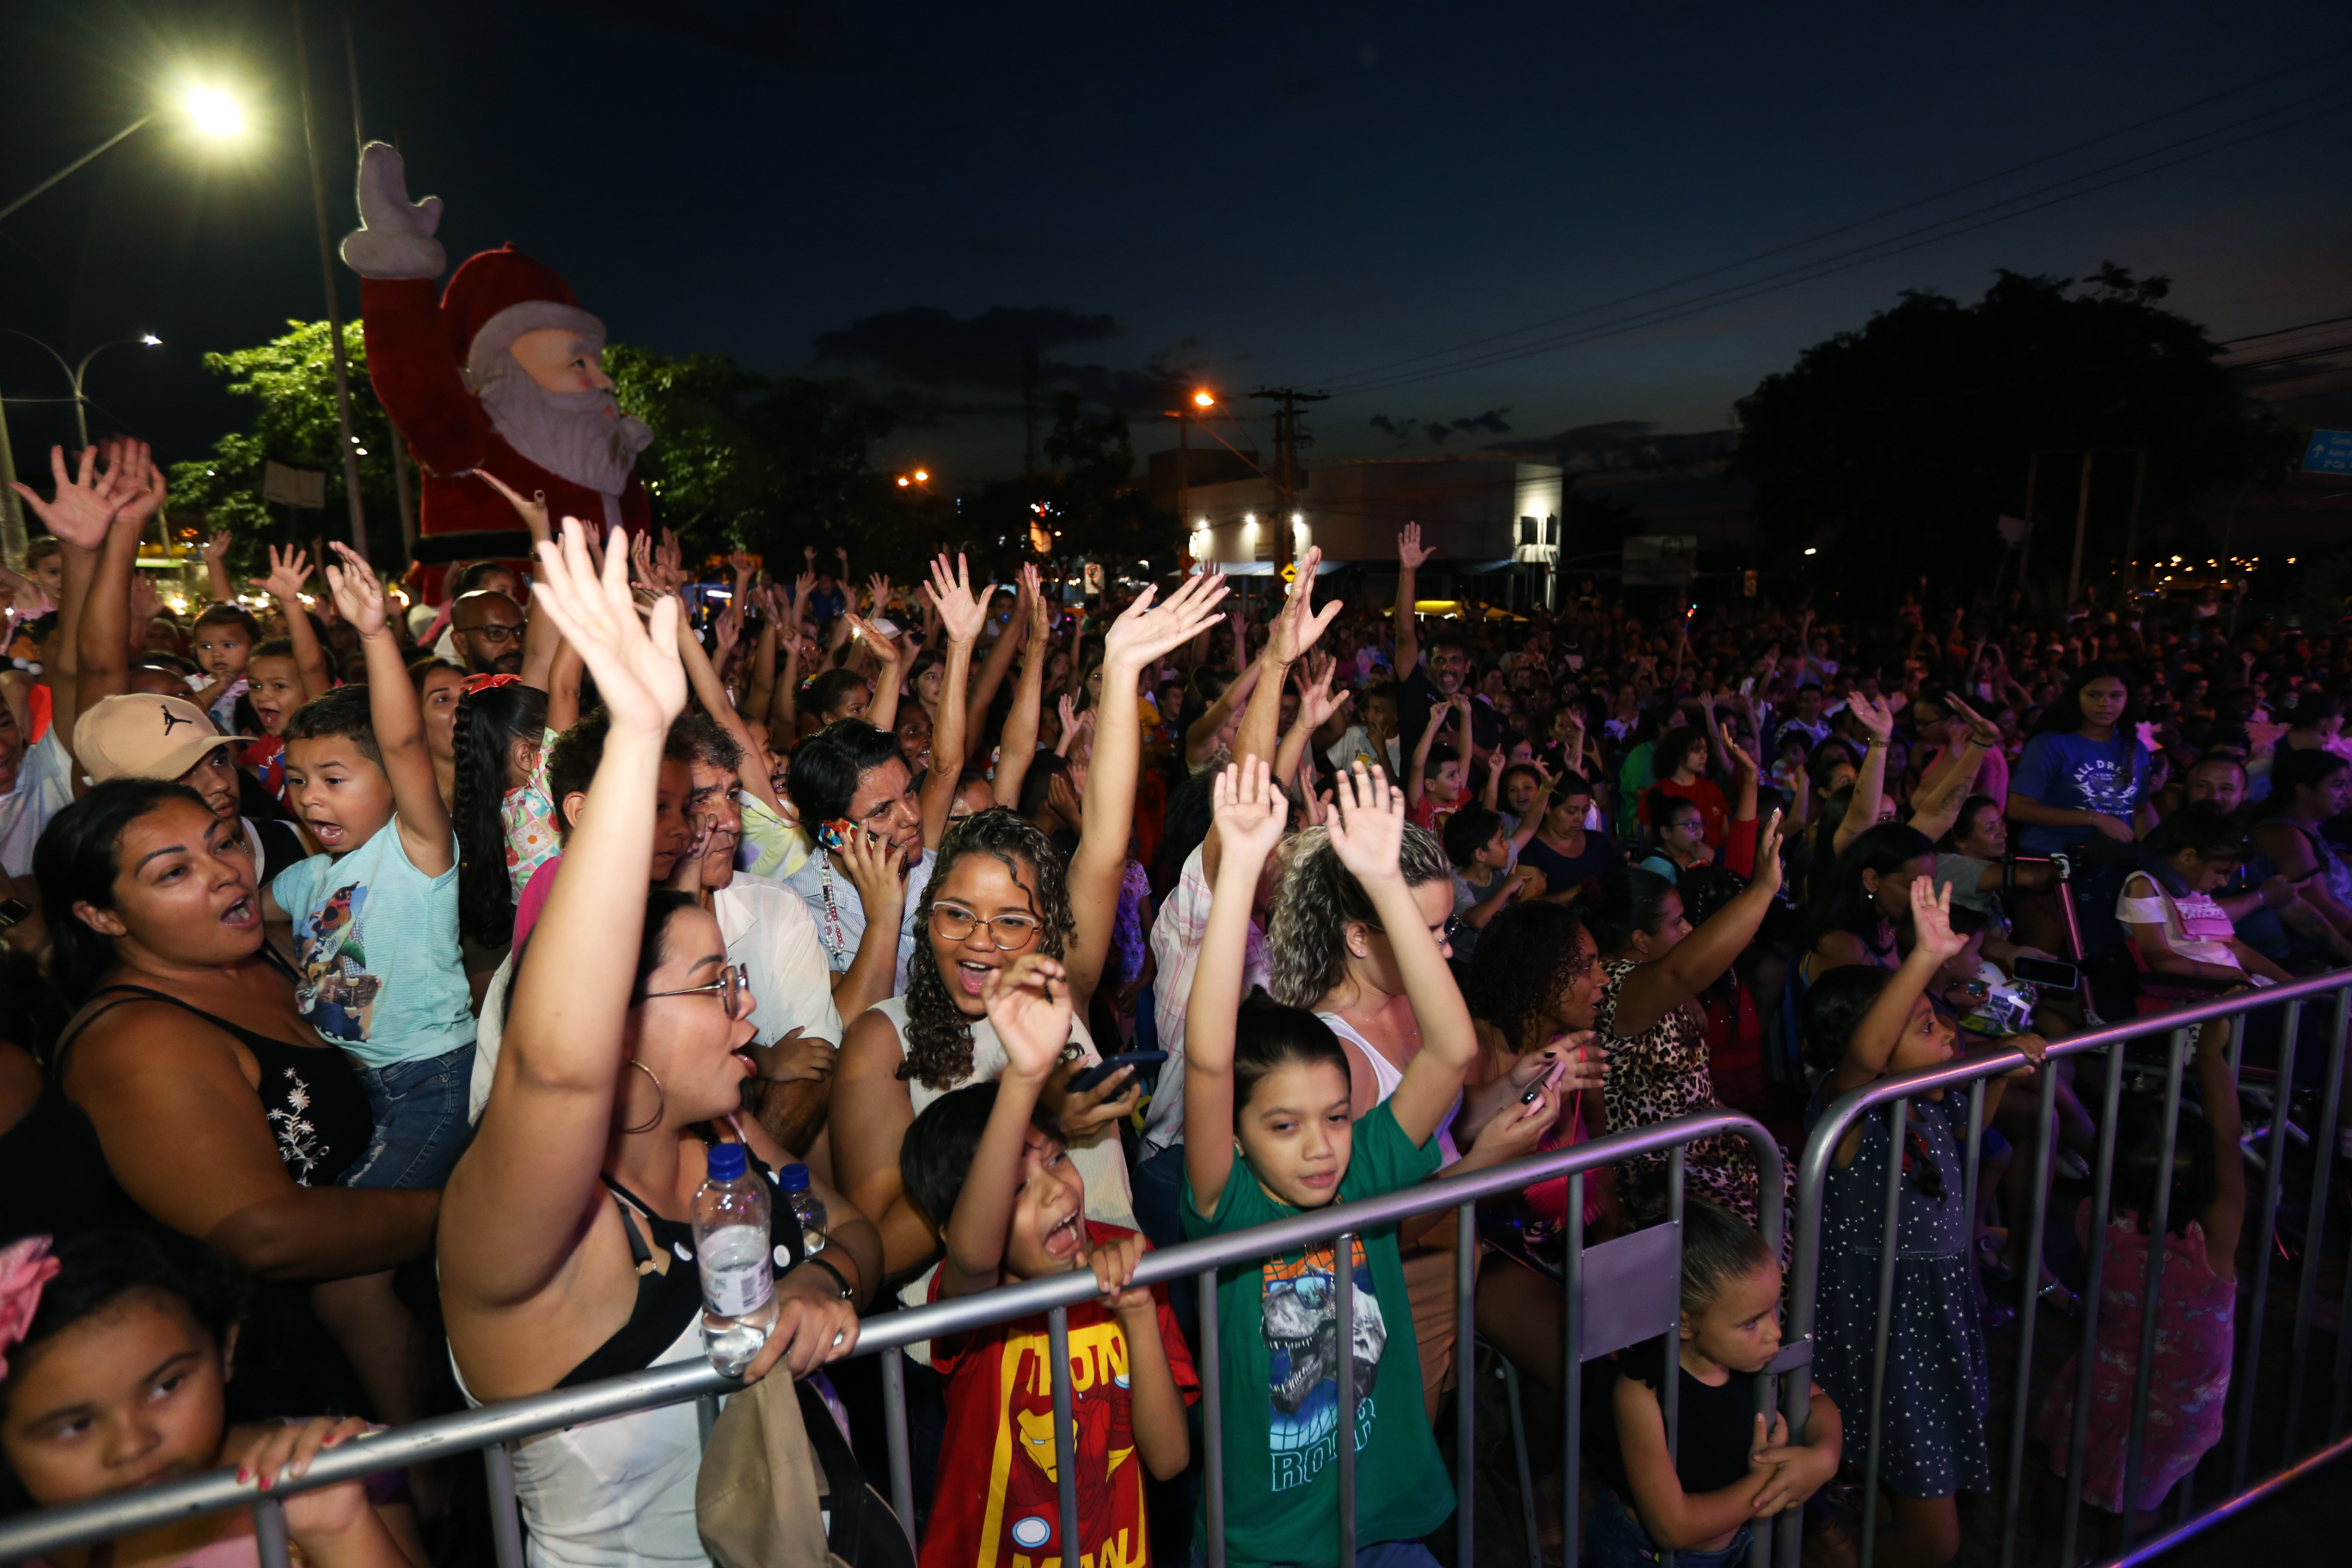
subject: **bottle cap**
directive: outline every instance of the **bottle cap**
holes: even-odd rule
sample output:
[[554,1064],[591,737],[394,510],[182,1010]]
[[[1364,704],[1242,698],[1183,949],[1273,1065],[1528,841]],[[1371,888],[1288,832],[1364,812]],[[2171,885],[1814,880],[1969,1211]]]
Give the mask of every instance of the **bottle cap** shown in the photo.
[[782,1166],[776,1174],[779,1186],[786,1192],[806,1191],[810,1185],[810,1172],[804,1164],[794,1163]]
[[709,1180],[715,1183],[732,1181],[743,1177],[747,1168],[745,1152],[741,1144],[720,1142],[709,1147],[707,1157]]

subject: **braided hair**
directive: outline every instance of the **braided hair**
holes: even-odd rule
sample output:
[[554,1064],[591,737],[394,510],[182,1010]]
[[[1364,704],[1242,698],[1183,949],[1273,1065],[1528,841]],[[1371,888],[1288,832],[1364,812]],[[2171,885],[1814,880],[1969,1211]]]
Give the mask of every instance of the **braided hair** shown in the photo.
[[464,936],[484,948],[504,947],[511,939],[515,917],[501,806],[507,789],[508,757],[516,740],[539,740],[546,728],[547,702],[545,691],[512,681],[461,696],[453,723],[454,796],[451,814],[459,846],[459,920]]
[[991,807],[950,824],[937,851],[933,869],[919,901],[915,922],[919,935],[909,964],[907,997],[906,1059],[897,1072],[900,1080],[916,1079],[933,1089],[947,1089],[965,1081],[974,1069],[971,1022],[958,1008],[947,986],[932,944],[930,926],[935,900],[963,857],[973,855],[993,856],[1028,893],[1040,925],[1036,952],[1060,959],[1076,930],[1062,853],[1033,823],[1004,807]]

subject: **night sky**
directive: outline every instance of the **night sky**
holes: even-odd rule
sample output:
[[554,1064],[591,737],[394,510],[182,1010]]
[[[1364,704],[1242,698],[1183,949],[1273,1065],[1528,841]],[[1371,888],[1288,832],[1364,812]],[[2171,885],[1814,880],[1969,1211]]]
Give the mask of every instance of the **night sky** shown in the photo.
[[[1229,395],[1274,382],[1340,393],[1311,416],[1318,458],[1458,453],[1621,421],[1672,431],[1721,428],[1759,377],[1914,287],[1974,298],[2001,268],[2079,276],[2106,260],[2175,279],[2173,303],[2227,338],[2352,312],[2352,8],[2337,4],[1860,5],[964,7],[771,5],[753,0],[461,5],[369,0],[352,6],[368,132],[402,142],[415,195],[441,195],[451,261],[509,238],[558,268],[619,342],[727,353],[764,373],[852,375],[905,415],[880,461],[924,461],[953,488],[1018,469],[1022,346],[1038,349],[1047,385],[1128,409],[1142,451],[1169,445],[1168,387],[1195,375]],[[164,349],[112,349],[90,374],[94,429],[149,433],[172,458],[193,456],[239,416],[198,360],[323,312],[287,6],[20,0],[0,10],[0,203],[11,199],[191,79],[231,87],[255,103],[255,132],[237,153],[204,151],[165,117],[0,225],[0,321],[79,353],[108,338],[152,330]],[[353,225],[352,124],[337,7],[309,10],[334,237]],[[0,336],[0,369],[21,467],[69,429],[60,375],[37,349]]]

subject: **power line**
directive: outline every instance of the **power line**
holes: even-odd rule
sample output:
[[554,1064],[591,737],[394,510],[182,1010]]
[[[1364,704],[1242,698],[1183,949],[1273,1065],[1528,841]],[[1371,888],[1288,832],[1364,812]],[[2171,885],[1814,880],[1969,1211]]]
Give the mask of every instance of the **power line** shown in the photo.
[[1507,363],[1663,324],[1885,259],[2085,195],[2284,131],[2352,106],[2340,103],[2140,169],[2007,212],[1997,210],[2251,122],[2345,90],[2341,84],[2318,94],[2118,162],[1911,230],[1755,279],[1710,291],[1689,300],[1656,306],[1622,320],[1421,372],[1391,377],[1339,391],[1337,396],[1355,395]]

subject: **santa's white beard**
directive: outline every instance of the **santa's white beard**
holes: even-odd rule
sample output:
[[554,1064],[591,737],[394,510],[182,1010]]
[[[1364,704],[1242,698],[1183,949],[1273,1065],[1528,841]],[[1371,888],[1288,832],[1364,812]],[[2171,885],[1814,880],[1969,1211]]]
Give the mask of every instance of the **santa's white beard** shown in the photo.
[[650,444],[654,433],[643,420],[619,413],[614,395],[605,391],[551,393],[520,368],[483,384],[478,394],[495,431],[520,455],[551,472],[606,496],[619,496],[626,484],[636,455]]

